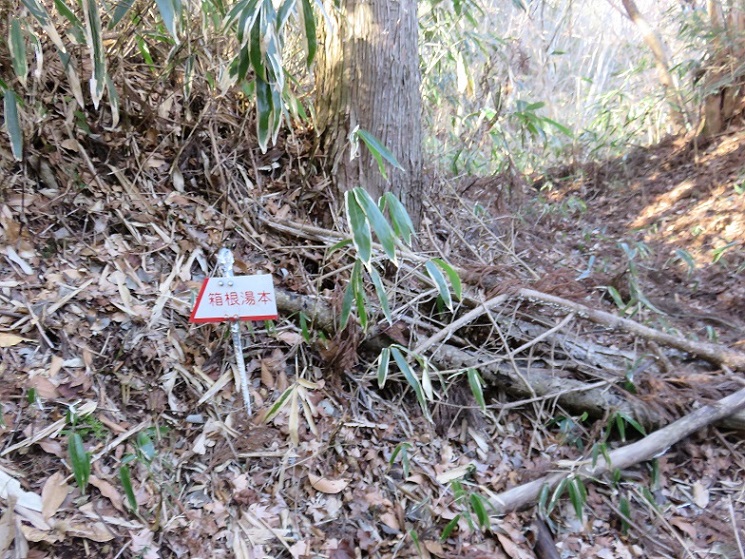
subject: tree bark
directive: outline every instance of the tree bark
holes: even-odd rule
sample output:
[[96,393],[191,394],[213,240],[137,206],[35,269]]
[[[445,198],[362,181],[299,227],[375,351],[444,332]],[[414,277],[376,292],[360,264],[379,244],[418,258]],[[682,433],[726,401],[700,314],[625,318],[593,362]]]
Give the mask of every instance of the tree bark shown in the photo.
[[741,1],[731,3],[726,13],[720,0],[707,0],[707,13],[712,36],[708,46],[709,54],[705,75],[702,83],[705,96],[702,105],[702,118],[699,128],[699,137],[705,139],[710,138],[724,131],[732,119],[745,111],[745,79],[742,67],[742,58],[745,53],[745,41],[742,36],[745,29],[745,4]]
[[[406,207],[417,226],[420,218],[422,182],[420,73],[419,69],[417,3],[413,0],[325,0],[326,9],[334,23],[333,28],[323,27],[319,51],[316,79],[316,125],[323,151],[328,158],[326,164],[340,192],[362,185],[374,198],[388,191],[394,192]],[[386,164],[387,181],[379,172],[377,162],[360,140],[358,154],[352,154],[349,136],[358,127],[369,132],[391,151],[405,171],[401,171]]]

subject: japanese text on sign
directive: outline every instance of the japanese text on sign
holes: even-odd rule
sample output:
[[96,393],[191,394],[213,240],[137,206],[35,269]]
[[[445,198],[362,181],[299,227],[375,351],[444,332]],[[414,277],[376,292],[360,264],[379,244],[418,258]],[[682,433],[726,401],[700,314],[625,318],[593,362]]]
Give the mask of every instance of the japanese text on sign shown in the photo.
[[190,322],[199,323],[216,322],[230,320],[266,320],[278,318],[271,274],[264,275],[242,276],[223,278],[210,278],[205,280],[196,301],[194,309],[190,318]]

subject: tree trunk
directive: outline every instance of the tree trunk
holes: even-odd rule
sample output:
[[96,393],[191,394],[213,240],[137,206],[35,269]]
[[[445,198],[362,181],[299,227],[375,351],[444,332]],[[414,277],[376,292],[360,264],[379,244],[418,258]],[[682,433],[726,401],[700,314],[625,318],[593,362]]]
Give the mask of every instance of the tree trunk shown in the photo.
[[657,34],[638,9],[634,0],[621,0],[629,18],[634,23],[641,34],[644,41],[653,53],[660,83],[663,87],[671,109],[671,119],[677,128],[683,129],[687,122],[685,103],[670,71],[668,57],[664,45]]
[[[422,179],[421,172],[421,110],[417,7],[417,0],[325,0],[326,9],[334,24],[333,29],[323,26],[316,73],[316,125],[323,151],[328,156],[327,165],[340,192],[362,185],[374,198],[389,190],[396,194],[408,210],[414,222],[418,226],[421,210]],[[353,159],[349,136],[358,127],[369,132],[391,151],[405,172],[386,164],[387,181],[379,172],[377,163],[363,143],[359,142],[359,152]]]
[[730,3],[726,13],[720,0],[708,0],[707,9],[712,36],[708,46],[709,56],[702,85],[705,93],[702,105],[702,118],[699,128],[699,138],[710,138],[724,131],[730,122],[745,111],[745,71],[742,64],[742,59],[745,54],[745,41],[742,36],[745,31],[745,3],[740,0]]

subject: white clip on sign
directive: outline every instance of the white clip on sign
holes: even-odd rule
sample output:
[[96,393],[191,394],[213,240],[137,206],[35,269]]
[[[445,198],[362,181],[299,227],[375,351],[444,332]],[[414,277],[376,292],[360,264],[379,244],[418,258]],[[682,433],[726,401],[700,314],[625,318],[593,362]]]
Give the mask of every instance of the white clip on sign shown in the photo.
[[205,279],[198,296],[193,310],[189,320],[194,323],[203,323],[242,320],[272,320],[278,317],[272,276],[268,274],[261,275],[226,277],[216,277]]

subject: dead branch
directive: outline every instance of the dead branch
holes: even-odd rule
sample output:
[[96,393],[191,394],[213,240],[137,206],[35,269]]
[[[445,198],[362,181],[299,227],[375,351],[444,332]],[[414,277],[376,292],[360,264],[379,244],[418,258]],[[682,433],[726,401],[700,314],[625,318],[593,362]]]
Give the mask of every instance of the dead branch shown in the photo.
[[[738,371],[745,370],[745,353],[733,350],[721,345],[693,341],[656,330],[631,320],[619,317],[611,313],[591,308],[567,299],[527,288],[517,290],[516,297],[551,306],[557,306],[574,312],[580,317],[615,330],[622,330],[653,342],[675,348],[697,356],[720,366],[725,366]],[[311,225],[288,222],[279,223],[261,219],[264,224],[276,230],[309,239],[331,243],[339,240],[343,235],[338,232],[325,230]],[[471,319],[486,311],[482,305],[487,305],[501,298],[497,297],[485,304],[471,297],[468,301],[473,307],[482,307],[473,311],[474,315]],[[428,258],[410,251],[402,251],[405,258],[417,262],[423,262]],[[465,269],[454,267],[462,279],[469,275]],[[437,335],[421,344],[435,343]],[[447,336],[451,329],[447,328],[438,339]],[[428,281],[426,277],[422,275],[421,280]],[[511,299],[506,297],[505,302]]]
[[[471,367],[477,368],[485,381],[517,398],[531,398],[555,400],[568,410],[579,413],[587,412],[591,417],[600,418],[614,411],[624,413],[650,429],[666,421],[648,405],[638,401],[626,399],[613,390],[611,383],[605,382],[590,385],[577,380],[560,376],[552,370],[535,367],[515,369],[513,364],[501,361],[489,363],[484,362],[483,356],[477,356],[453,346],[445,344],[440,346],[428,358],[437,368],[461,370]],[[330,305],[321,298],[295,294],[277,288],[276,293],[278,310],[287,313],[304,312],[310,320],[326,331],[333,333],[336,329],[336,316]],[[723,426],[745,432],[745,412],[738,412],[722,422]],[[367,339],[362,345],[376,352],[388,345],[380,334]]]
[[664,333],[631,320],[622,318],[607,312],[590,308],[584,305],[565,299],[530,289],[524,288],[519,290],[518,295],[527,299],[552,305],[557,305],[575,312],[578,316],[613,329],[623,330],[651,341],[672,347],[700,357],[715,364],[729,367],[735,370],[745,370],[745,353],[732,350],[721,345],[691,341],[684,338]]
[[551,491],[563,480],[573,475],[587,479],[598,478],[614,470],[621,470],[650,459],[665,452],[673,445],[704,427],[731,416],[745,407],[745,389],[741,389],[711,405],[703,406],[684,417],[636,442],[610,452],[608,462],[605,457],[600,457],[594,466],[591,461],[576,462],[573,469],[552,474],[508,490],[493,497],[491,502],[497,514],[506,514],[513,511],[520,510],[535,504],[543,487],[547,485]]

